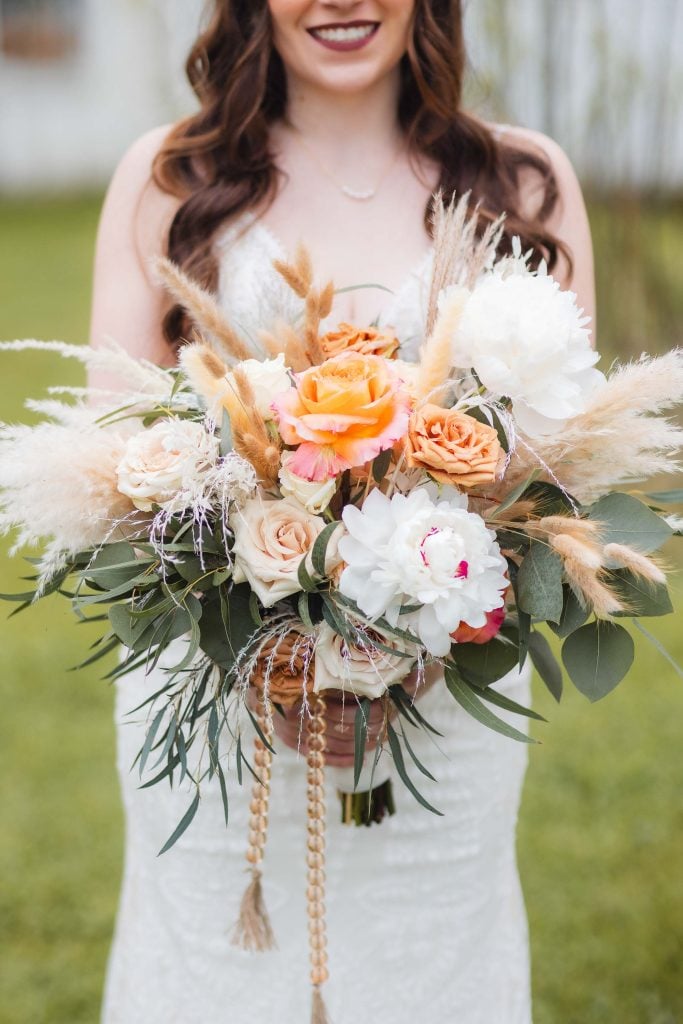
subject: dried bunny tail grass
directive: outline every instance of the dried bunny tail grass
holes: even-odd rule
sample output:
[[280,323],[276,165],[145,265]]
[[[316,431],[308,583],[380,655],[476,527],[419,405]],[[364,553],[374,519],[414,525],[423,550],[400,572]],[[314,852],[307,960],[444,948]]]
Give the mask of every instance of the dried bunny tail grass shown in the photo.
[[603,565],[604,560],[601,545],[565,533],[552,536],[550,543],[552,549],[559,553],[565,563],[570,561],[581,565],[588,570],[599,572]]
[[[132,385],[143,396],[167,396],[170,388],[168,372],[148,361],[134,358],[112,339],[107,338],[101,346],[72,345],[61,341],[42,341],[34,339],[28,339],[0,342],[0,351],[38,351],[58,354],[62,357],[76,360],[91,370],[114,376]],[[88,393],[102,394],[94,389],[87,389]],[[112,395],[121,393],[111,391]]]
[[173,263],[165,257],[159,257],[154,263],[154,269],[158,277],[172,296],[191,316],[199,330],[211,336],[221,348],[225,356],[234,361],[240,361],[250,358],[251,354],[243,341],[232,328],[223,311],[212,295],[194,282]]
[[277,482],[280,465],[280,447],[270,436],[265,420],[254,407],[254,393],[247,376],[240,367],[236,366],[232,372],[234,386],[230,381],[222,397],[222,402],[230,418],[233,446],[238,455],[247,460],[253,466],[259,480],[267,486],[272,486]]
[[567,515],[556,515],[543,517],[530,525],[530,529],[541,532],[550,537],[554,537],[564,534],[583,542],[598,542],[604,528],[602,524],[594,520]]
[[321,289],[314,288],[312,264],[309,252],[303,244],[299,244],[293,262],[277,259],[273,260],[273,266],[296,295],[304,301],[304,320],[301,343],[309,366],[318,365],[324,361],[325,356],[320,345],[319,336],[320,321],[330,314],[334,296],[334,286],[331,280]]
[[258,336],[270,357],[275,359],[280,353],[284,354],[285,364],[295,372],[300,372],[309,368],[312,364],[303,342],[295,330],[289,325],[282,321],[278,321],[272,331],[260,330]]
[[199,343],[182,347],[179,354],[179,363],[183,372],[194,392],[198,394],[210,405],[220,399],[224,393],[227,385],[226,376],[229,371],[228,367],[210,347],[204,343]]
[[[583,606],[591,609],[598,617],[605,618],[616,613],[629,611],[627,607],[614,593],[603,580],[600,568],[590,564],[585,552],[579,552],[570,545],[561,544],[562,552],[557,548],[556,541],[560,538],[556,538],[552,545],[562,557],[563,567],[567,580],[579,601]],[[580,557],[574,557],[578,553]]]
[[431,400],[445,385],[452,367],[452,349],[454,336],[469,294],[463,287],[457,295],[449,296],[449,300],[439,314],[433,329],[420,351],[419,367],[415,392],[419,404]]
[[654,583],[665,584],[667,579],[664,570],[657,561],[625,545],[611,543],[604,546],[604,557],[610,561],[616,563],[621,567],[626,568],[635,575]]
[[506,480],[512,485],[526,476],[531,468],[540,463],[552,471],[564,487],[583,502],[588,503],[613,488],[638,482],[661,473],[675,473],[681,465],[675,456],[683,446],[683,428],[660,414],[683,402],[683,349],[676,349],[662,356],[647,357],[613,370],[605,385],[591,394],[586,412],[567,423],[560,434],[526,441],[518,445]]
[[426,336],[431,335],[438,316],[438,296],[444,288],[457,284],[471,288],[483,270],[493,263],[503,229],[504,216],[502,215],[487,226],[481,237],[477,239],[477,230],[479,218],[478,205],[470,212],[471,190],[464,193],[456,200],[455,193],[448,204],[444,203],[443,193],[440,189],[434,196],[431,221],[434,244],[434,253],[425,331]]

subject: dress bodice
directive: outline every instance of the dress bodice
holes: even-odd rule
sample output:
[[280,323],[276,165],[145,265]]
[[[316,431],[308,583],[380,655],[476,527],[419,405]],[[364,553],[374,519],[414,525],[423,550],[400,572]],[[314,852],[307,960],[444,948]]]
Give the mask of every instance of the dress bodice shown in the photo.
[[[258,341],[257,330],[271,328],[279,320],[292,324],[302,312],[303,303],[289,288],[272,265],[274,258],[284,259],[289,255],[280,241],[250,210],[236,219],[220,236],[216,244],[219,266],[219,298],[233,325],[251,344],[257,357],[265,355]],[[392,327],[401,342],[400,358],[416,362],[423,335],[434,248],[430,247],[397,289],[390,294],[378,291],[377,323],[383,327]],[[321,330],[333,330],[341,318],[333,305],[332,313],[321,323]]]

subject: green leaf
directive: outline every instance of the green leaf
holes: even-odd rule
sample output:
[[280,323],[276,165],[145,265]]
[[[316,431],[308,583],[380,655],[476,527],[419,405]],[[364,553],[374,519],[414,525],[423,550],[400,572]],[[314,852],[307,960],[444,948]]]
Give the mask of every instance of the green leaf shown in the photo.
[[[503,423],[498,413],[495,408],[488,406],[482,407],[478,405],[466,410],[467,414],[478,422],[491,426],[496,430],[499,442],[503,451],[507,454],[510,449],[510,442]],[[527,486],[526,481],[523,486]]]
[[494,520],[513,505],[525,492],[537,478],[540,472],[540,468],[536,468],[532,472],[524,481],[510,491],[492,513],[487,515],[487,520]]
[[205,602],[202,617],[200,621],[200,648],[211,660],[224,669],[229,670],[233,667],[237,655],[247,643],[255,630],[250,610],[250,587],[246,584],[241,584],[232,588],[228,596],[221,595]]
[[318,536],[312,547],[311,556],[311,561],[313,570],[319,577],[324,578],[326,574],[326,555],[328,546],[332,536],[337,530],[340,524],[336,521],[327,524]]
[[500,634],[485,644],[457,643],[452,645],[451,656],[460,674],[466,682],[481,688],[501,679],[518,666],[519,652],[517,643],[504,643],[503,639],[508,631],[505,627]]
[[550,622],[550,628],[559,638],[564,639],[585,623],[588,618],[588,612],[581,604],[570,586],[564,585],[564,601],[562,614],[558,623]]
[[390,722],[387,722],[387,732],[391,753],[399,775],[408,790],[423,807],[435,814],[439,816],[443,816],[443,812],[441,812],[430,804],[417,789],[407,773],[400,742],[398,735]]
[[500,708],[521,716],[544,722],[547,720],[533,709],[527,708],[491,687],[487,687],[476,694],[476,695]]
[[192,802],[174,831],[167,841],[158,853],[159,856],[168,851],[178,840],[188,828],[195,816],[199,806],[200,796],[198,789],[192,801]]
[[403,723],[399,722],[402,738],[406,748],[414,764],[423,775],[433,782],[438,782],[432,774],[423,764],[417,756],[410,743],[406,734]]
[[616,613],[620,616],[652,617],[670,614],[674,611],[667,584],[649,581],[625,569],[620,569],[610,572],[606,581],[610,588],[624,604],[626,611],[622,613]]
[[139,776],[142,777],[146,763],[155,741],[156,735],[163,719],[167,712],[167,708],[163,707],[156,714],[147,732],[140,756],[139,767]]
[[683,489],[676,489],[664,491],[647,493],[646,497],[658,503],[667,504],[676,504],[683,503]]
[[629,671],[634,659],[634,642],[628,631],[618,624],[602,620],[596,620],[581,627],[565,640],[562,650],[563,662],[574,685],[591,701],[597,701],[613,690]]
[[304,592],[310,593],[317,590],[317,582],[310,574],[307,567],[307,559],[304,555],[299,564],[297,576],[299,585]]
[[542,680],[555,700],[559,703],[563,692],[563,679],[561,667],[556,658],[545,636],[534,629],[531,634],[529,640],[529,653],[533,664]]
[[375,457],[372,463],[372,474],[373,478],[378,485],[382,482],[390,466],[393,452],[390,447]]
[[524,498],[533,501],[535,505],[535,513],[542,517],[554,515],[575,515],[579,504],[565,491],[554,484],[539,480],[531,484],[524,494]]
[[445,665],[445,679],[448,690],[459,704],[473,717],[483,725],[502,735],[515,740],[529,744],[536,744],[536,740],[511,726],[506,722],[493,714],[468,683],[463,680],[453,666]]
[[613,543],[628,545],[640,552],[646,554],[658,549],[672,536],[674,532],[661,516],[651,510],[646,504],[629,494],[614,492],[598,500],[589,510],[589,518],[604,525],[604,529],[601,538],[604,544]]
[[357,788],[363,765],[366,747],[368,731],[368,719],[371,703],[366,697],[359,705],[356,709],[354,724],[354,791]]
[[529,646],[529,639],[531,631],[531,616],[520,609],[517,610],[518,628],[518,666],[521,671],[525,664]]
[[562,614],[564,599],[562,584],[563,567],[560,556],[545,543],[533,541],[528,553],[522,561],[517,578],[517,595],[519,607],[534,618],[543,621],[559,622]]
[[225,409],[223,412],[220,435],[220,454],[224,459],[233,449],[233,441],[230,417]]

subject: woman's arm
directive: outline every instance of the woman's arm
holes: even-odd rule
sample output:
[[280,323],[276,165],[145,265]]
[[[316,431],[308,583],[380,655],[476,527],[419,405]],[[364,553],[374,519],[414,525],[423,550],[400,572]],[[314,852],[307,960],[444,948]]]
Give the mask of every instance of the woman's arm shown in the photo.
[[[153,278],[151,264],[154,258],[163,253],[169,226],[179,201],[161,192],[151,179],[152,163],[168,131],[168,126],[148,132],[134,143],[120,162],[108,190],[101,216],[96,246],[90,343],[98,347],[108,338],[112,338],[134,356],[167,365],[173,363],[173,355],[163,336],[161,324],[169,303],[163,289]],[[117,381],[93,373],[90,382],[94,387],[117,388]]]

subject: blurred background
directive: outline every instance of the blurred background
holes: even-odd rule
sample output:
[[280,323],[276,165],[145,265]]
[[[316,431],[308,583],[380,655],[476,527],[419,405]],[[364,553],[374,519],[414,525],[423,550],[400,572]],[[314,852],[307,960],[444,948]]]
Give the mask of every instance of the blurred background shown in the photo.
[[[637,667],[617,691],[596,707],[569,691],[558,709],[538,685],[535,704],[551,721],[535,731],[543,744],[532,750],[520,824],[519,854],[531,925],[536,1024],[683,1024],[683,839],[682,678],[653,646],[637,635]],[[470,51],[469,106],[487,116],[540,129],[555,137],[571,156],[586,190],[594,235],[599,303],[598,338],[604,365],[683,342],[683,0],[470,0],[467,13]],[[102,191],[121,153],[137,135],[192,108],[182,73],[183,57],[199,25],[201,0],[0,0],[0,338],[32,337],[87,341],[92,252]],[[123,825],[116,780],[111,687],[95,671],[70,672],[94,637],[74,626],[67,606],[50,600],[27,616],[7,620],[0,605],[0,807],[0,1024],[91,1024],[96,1021],[122,868]],[[0,420],[24,419],[23,400],[54,383],[79,383],[78,370],[51,357],[2,355]],[[680,583],[676,615],[647,625],[679,662],[683,662]],[[8,561],[6,542],[0,550],[0,591],[20,589],[26,563]]]

